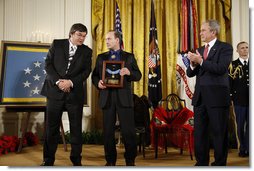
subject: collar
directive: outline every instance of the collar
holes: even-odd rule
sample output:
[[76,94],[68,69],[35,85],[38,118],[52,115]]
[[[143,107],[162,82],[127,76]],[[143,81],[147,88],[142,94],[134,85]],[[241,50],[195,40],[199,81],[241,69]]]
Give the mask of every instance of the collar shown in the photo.
[[249,57],[246,59],[242,59],[244,58],[239,57],[240,62],[244,65],[244,61],[248,62],[246,63],[248,64]]
[[208,43],[205,44],[205,48],[208,44],[209,45],[208,50],[208,54],[210,51],[210,50],[214,45],[217,39],[216,37],[215,39],[214,39]]
[[73,44],[70,40],[69,38],[69,50],[70,50],[72,46],[74,49],[75,52],[77,48],[77,46]]
[[120,49],[115,51],[114,50],[110,50],[110,54],[113,55],[120,55],[120,51],[122,51]]
[[211,47],[214,46],[215,42],[216,42],[217,38],[216,38],[211,41],[205,44],[206,47],[208,43],[209,45],[209,51]]
[[115,51],[114,50],[110,50],[109,55],[110,53],[110,60],[114,60],[119,61],[120,59],[121,54],[120,56],[121,49],[120,51],[120,49]]

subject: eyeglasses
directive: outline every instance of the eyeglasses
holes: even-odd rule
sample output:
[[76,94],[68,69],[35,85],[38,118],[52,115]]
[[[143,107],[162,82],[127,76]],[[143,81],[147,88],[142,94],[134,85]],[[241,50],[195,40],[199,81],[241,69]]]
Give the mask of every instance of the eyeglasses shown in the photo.
[[84,32],[77,32],[73,33],[78,37],[81,38],[85,38],[87,34]]

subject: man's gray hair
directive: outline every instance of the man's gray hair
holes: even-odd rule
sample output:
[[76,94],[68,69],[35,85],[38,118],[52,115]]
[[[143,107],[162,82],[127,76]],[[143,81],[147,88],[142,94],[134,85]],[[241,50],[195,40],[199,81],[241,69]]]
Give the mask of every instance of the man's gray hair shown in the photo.
[[210,30],[215,32],[216,35],[218,35],[220,31],[220,25],[217,20],[208,20],[203,23],[208,23],[209,27],[210,25]]

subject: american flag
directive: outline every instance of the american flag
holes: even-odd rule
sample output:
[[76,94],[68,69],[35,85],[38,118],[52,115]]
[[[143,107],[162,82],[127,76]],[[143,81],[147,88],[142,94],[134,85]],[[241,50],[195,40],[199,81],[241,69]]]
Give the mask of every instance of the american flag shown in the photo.
[[40,49],[28,51],[23,51],[21,48],[17,49],[9,50],[6,59],[6,67],[3,90],[3,102],[16,102],[14,101],[23,102],[44,102],[45,98],[39,94],[40,93],[44,80],[46,76],[46,73],[44,69],[45,62],[44,61],[47,54],[47,49],[43,49],[39,53]]
[[[115,23],[115,31],[120,32],[122,36],[122,26],[121,23],[120,12],[117,2],[116,3],[116,8]],[[121,49],[124,49],[123,38],[123,36],[122,39],[120,43]]]
[[160,60],[160,55],[158,45],[157,35],[156,18],[155,20],[154,5],[152,0],[151,5],[151,14],[150,27],[149,46],[149,50],[148,65],[149,69],[148,78],[149,83],[148,84],[148,94],[149,98],[152,103],[154,108],[157,107],[159,101],[161,100],[162,96],[161,79]]
[[190,66],[190,61],[187,57],[187,53],[183,54],[181,54],[182,58],[182,60],[186,68],[188,68],[189,64]]

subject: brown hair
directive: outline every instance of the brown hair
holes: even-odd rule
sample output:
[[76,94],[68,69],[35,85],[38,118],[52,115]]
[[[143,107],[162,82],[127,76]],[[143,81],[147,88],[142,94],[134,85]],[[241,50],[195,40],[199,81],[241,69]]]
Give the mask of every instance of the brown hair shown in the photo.
[[119,39],[120,49],[123,43],[122,37],[122,33],[114,30],[109,30],[108,33],[111,32],[113,32],[116,39],[117,38]]
[[73,24],[69,32],[69,39],[73,33],[74,34],[76,31],[82,32],[85,32],[87,35],[87,27],[84,25],[80,23],[75,23],[77,24]]

